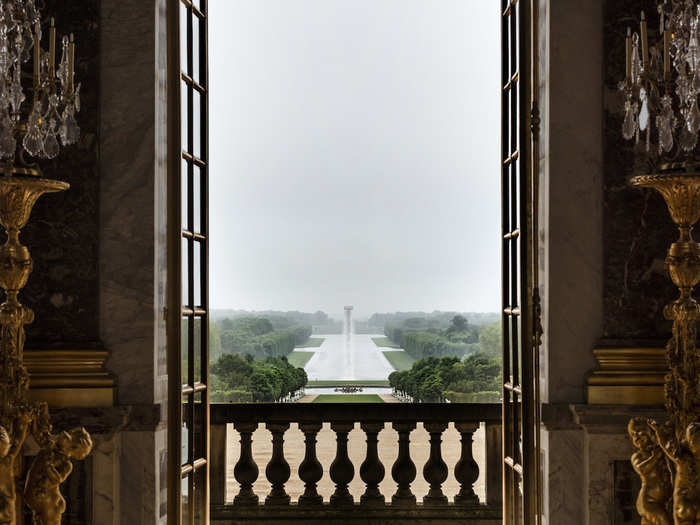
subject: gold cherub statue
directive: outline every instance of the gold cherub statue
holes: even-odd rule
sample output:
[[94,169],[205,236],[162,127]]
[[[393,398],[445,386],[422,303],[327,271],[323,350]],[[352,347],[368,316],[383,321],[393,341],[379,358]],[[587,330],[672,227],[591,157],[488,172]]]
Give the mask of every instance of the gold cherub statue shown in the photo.
[[13,422],[13,435],[12,437],[4,426],[0,426],[0,523],[15,523],[15,506],[16,494],[14,481],[15,467],[15,461],[25,441],[29,424],[31,421],[31,415],[21,410]]
[[628,432],[634,446],[637,450],[632,456],[631,460],[633,467],[640,477],[642,484],[636,503],[637,511],[642,518],[641,525],[672,525],[667,506],[672,490],[670,475],[664,453],[656,442],[653,429],[645,419],[637,417],[629,421]]
[[669,423],[660,426],[650,420],[649,424],[654,430],[658,440],[658,444],[674,466],[675,470],[673,497],[673,513],[675,525],[700,525],[700,501],[698,487],[700,459],[700,423],[696,422],[690,424],[686,429],[684,438],[680,443],[673,430],[673,426]]
[[81,460],[88,456],[92,449],[93,444],[89,434],[84,428],[80,427],[67,432],[63,432],[54,437],[55,441],[52,446],[41,450],[31,466],[26,483],[24,495],[26,504],[33,511],[33,525],[60,525],[62,515],[66,507],[66,503],[60,492],[59,485],[68,478],[73,468],[71,459]]

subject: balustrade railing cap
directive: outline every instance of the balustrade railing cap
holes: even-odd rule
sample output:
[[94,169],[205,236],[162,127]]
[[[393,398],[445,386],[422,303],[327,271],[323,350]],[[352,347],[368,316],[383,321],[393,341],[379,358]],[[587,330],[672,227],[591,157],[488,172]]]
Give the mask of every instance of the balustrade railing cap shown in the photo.
[[372,403],[324,404],[284,403],[263,403],[259,404],[211,404],[211,424],[224,424],[236,422],[294,422],[298,423],[311,422],[456,422],[495,422],[501,420],[501,404],[493,404],[421,403],[417,404],[404,403],[376,404]]

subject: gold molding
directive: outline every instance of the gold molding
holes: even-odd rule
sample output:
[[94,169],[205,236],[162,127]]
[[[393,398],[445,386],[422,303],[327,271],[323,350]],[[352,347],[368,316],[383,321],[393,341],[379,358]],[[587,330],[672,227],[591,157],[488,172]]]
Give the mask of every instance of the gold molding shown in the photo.
[[598,367],[592,371],[587,381],[587,404],[659,405],[664,405],[664,383],[668,368],[664,348],[595,348],[593,352],[598,362]]
[[113,406],[116,395],[116,383],[113,375],[104,368],[109,354],[104,350],[66,350],[38,349],[24,351],[24,361],[29,373],[30,381],[28,394],[31,399],[47,402],[50,407],[100,407]]

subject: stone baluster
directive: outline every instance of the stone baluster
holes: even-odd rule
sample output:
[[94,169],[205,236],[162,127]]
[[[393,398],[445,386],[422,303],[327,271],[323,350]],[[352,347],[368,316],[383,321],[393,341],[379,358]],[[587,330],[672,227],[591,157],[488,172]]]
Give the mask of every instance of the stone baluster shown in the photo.
[[502,464],[503,460],[502,439],[502,429],[500,420],[491,422],[487,421],[485,427],[486,471],[485,475],[486,487],[486,504],[494,506],[501,506],[502,502]]
[[423,473],[425,480],[429,483],[430,487],[428,494],[423,499],[423,504],[436,505],[447,504],[447,498],[442,491],[442,485],[447,478],[448,472],[447,466],[442,458],[441,451],[442,434],[447,427],[447,423],[439,423],[431,422],[424,425],[430,436],[430,456],[423,469]]
[[320,505],[323,501],[322,496],[317,493],[317,484],[323,476],[323,467],[317,458],[316,451],[317,435],[322,427],[322,423],[301,423],[300,428],[304,434],[305,438],[305,456],[303,461],[299,467],[299,477],[305,484],[305,489],[304,494],[299,497],[299,505]]
[[464,505],[477,504],[479,500],[473,489],[473,485],[477,480],[479,476],[479,469],[477,464],[473,457],[473,434],[479,427],[479,423],[455,423],[456,429],[460,432],[461,438],[461,457],[455,467],[455,476],[460,485],[460,491],[455,497],[455,503]]
[[361,497],[361,503],[367,505],[384,505],[385,500],[378,487],[385,475],[385,469],[378,456],[378,434],[384,427],[384,423],[361,423],[361,428],[366,434],[367,449],[366,454],[366,458],[360,467],[360,477],[366,485],[366,489],[364,493]]
[[259,427],[257,423],[246,422],[234,423],[234,429],[240,433],[240,457],[234,468],[234,476],[240,485],[239,493],[234,497],[234,505],[251,506],[258,504],[258,497],[253,491],[253,484],[258,478],[259,470],[257,465],[254,460],[252,452],[252,434]]
[[284,456],[284,434],[289,428],[289,423],[267,423],[266,427],[272,434],[272,456],[266,468],[266,476],[272,487],[270,493],[265,500],[266,505],[288,505],[290,502],[290,497],[285,490],[285,485],[290,476],[290,467]]
[[212,506],[225,505],[227,468],[228,467],[226,457],[228,438],[228,424],[222,424],[212,423],[210,429],[210,501]]
[[331,479],[335,483],[336,488],[329,501],[333,505],[351,505],[354,503],[353,498],[348,489],[348,485],[352,480],[354,476],[354,467],[348,455],[347,445],[349,432],[354,428],[354,423],[331,423],[332,430],[336,433],[337,445],[336,456],[330,467],[329,472]]
[[392,477],[398,486],[396,493],[392,496],[392,505],[416,505],[416,498],[411,489],[411,483],[416,479],[416,467],[410,456],[410,434],[416,427],[416,423],[409,422],[407,423],[393,423],[392,428],[398,432],[398,456],[392,467]]

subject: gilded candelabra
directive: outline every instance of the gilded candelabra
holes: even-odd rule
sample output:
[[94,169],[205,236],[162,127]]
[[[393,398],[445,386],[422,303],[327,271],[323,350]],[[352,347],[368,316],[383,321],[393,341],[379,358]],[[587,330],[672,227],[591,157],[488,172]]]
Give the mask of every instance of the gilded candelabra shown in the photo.
[[679,240],[671,244],[665,262],[666,269],[680,293],[679,297],[664,308],[664,316],[673,322],[672,335],[665,349],[669,372],[665,379],[664,393],[668,419],[662,423],[634,417],[627,427],[635,449],[631,462],[643,482],[636,503],[643,524],[700,525],[700,358],[696,344],[700,305],[692,296],[694,287],[700,280],[700,244],[692,238],[692,228],[700,219],[700,156],[697,139],[700,131],[700,3],[696,0],[663,0],[658,5],[659,25],[657,45],[650,45],[650,29],[642,12],[639,32],[626,31],[626,76],[620,87],[625,99],[622,132],[623,138],[636,140],[636,161],[652,174],[633,177],[629,181],[633,186],[656,189],[664,198],[672,218],[680,230]]
[[[34,312],[19,302],[18,296],[32,272],[32,260],[28,250],[19,240],[21,229],[26,225],[34,205],[42,194],[68,190],[67,182],[43,179],[38,165],[29,161],[26,156],[37,158],[54,158],[60,150],[59,138],[64,147],[76,142],[80,133],[74,116],[80,107],[79,86],[74,85],[75,46],[72,36],[62,39],[62,56],[56,69],[56,30],[52,19],[48,26],[48,52],[41,49],[42,21],[34,0],[1,0],[0,5],[0,160],[0,223],[6,234],[6,243],[0,247],[0,286],[5,292],[5,300],[0,306],[0,525],[15,525],[22,510],[19,502],[23,501],[32,511],[34,525],[59,525],[66,505],[58,487],[72,472],[72,459],[84,459],[92,450],[92,440],[84,428],[76,428],[69,432],[53,433],[46,404],[32,401],[28,398],[29,377],[23,362],[25,335],[24,326],[34,320]],[[22,446],[30,435],[41,449],[30,467],[24,483],[19,479]],[[30,75],[23,66],[31,61],[34,71]]]

